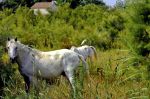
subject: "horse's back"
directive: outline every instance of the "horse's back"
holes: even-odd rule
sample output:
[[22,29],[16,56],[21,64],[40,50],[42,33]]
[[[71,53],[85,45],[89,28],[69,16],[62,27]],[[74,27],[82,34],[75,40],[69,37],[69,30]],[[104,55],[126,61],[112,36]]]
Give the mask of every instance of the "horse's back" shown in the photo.
[[56,50],[52,51],[42,52],[44,54],[51,54],[49,55],[61,54],[62,55],[67,53],[71,53],[71,51],[67,49],[59,49],[61,50]]

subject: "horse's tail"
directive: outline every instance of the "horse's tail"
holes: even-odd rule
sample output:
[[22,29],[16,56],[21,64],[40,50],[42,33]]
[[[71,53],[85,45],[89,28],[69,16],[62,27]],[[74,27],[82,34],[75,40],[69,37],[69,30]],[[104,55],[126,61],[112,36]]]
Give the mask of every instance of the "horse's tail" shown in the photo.
[[87,63],[82,55],[78,54],[78,56],[82,62],[83,65],[86,70],[86,71],[89,75],[89,68]]
[[96,60],[97,58],[97,53],[95,47],[91,46],[90,45],[90,49],[91,47],[94,52],[94,56]]

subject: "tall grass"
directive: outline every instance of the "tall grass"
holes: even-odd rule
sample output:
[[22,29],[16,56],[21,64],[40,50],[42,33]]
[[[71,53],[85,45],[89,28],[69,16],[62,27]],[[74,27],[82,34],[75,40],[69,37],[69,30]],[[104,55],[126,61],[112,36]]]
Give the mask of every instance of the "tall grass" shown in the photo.
[[[85,74],[83,69],[82,66],[79,67],[75,79],[75,83],[77,91],[76,96],[77,99],[101,99],[108,98],[112,99],[129,98],[146,98],[148,99],[149,95],[149,83],[150,82],[145,79],[147,74],[146,72],[146,68],[142,67],[137,67],[140,69],[137,69],[131,66],[128,66],[126,59],[127,58],[129,53],[127,51],[123,52],[119,50],[109,50],[111,51],[102,52],[98,52],[98,61],[94,60],[93,64],[90,67],[90,73],[89,80],[85,79]],[[56,83],[50,85],[44,81],[43,80],[39,80],[39,93],[38,98],[41,99],[45,98],[60,99],[58,98],[64,99],[68,99],[72,98],[72,90],[68,80],[64,77],[62,77],[61,80],[60,84]],[[10,78],[10,82],[7,87],[4,88],[4,94],[3,98],[8,99],[13,98],[18,99],[27,97],[27,96],[24,90],[24,82],[18,71],[16,71],[15,75],[14,75]],[[35,95],[35,90],[32,85],[30,92],[29,99],[32,99],[37,97],[36,93]],[[96,70],[100,67],[99,71]]]

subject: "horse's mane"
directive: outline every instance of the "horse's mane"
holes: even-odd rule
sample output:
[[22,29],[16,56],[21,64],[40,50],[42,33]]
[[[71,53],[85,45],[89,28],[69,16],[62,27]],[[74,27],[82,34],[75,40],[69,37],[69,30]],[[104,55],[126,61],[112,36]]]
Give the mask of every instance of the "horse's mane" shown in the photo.
[[42,51],[29,47],[28,45],[23,44],[19,41],[17,41],[17,43],[18,47],[22,49],[27,52],[32,52],[33,54],[37,54]]

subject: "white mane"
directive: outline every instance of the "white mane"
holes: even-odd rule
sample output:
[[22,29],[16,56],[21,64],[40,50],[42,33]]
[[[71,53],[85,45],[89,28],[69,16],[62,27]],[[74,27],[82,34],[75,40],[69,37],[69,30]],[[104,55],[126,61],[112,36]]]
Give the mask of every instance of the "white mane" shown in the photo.
[[[27,53],[38,54],[42,51],[30,47],[28,45],[25,45],[20,42],[20,41],[17,41],[17,45],[20,51],[27,52]],[[20,49],[21,49],[21,50]]]

